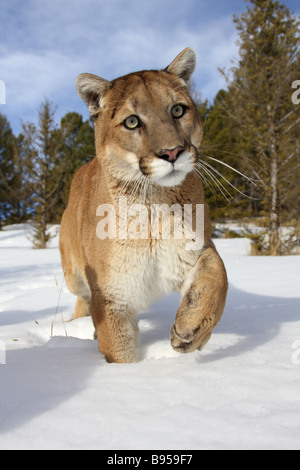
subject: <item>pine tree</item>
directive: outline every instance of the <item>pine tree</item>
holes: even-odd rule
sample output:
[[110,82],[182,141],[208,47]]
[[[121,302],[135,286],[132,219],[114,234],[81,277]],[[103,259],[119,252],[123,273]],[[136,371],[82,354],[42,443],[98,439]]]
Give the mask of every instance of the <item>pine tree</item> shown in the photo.
[[56,206],[59,200],[59,196],[63,186],[63,180],[64,174],[61,166],[59,163],[59,149],[61,145],[54,118],[54,111],[53,106],[47,99],[40,107],[37,129],[32,123],[23,125],[23,140],[24,150],[30,158],[32,165],[30,182],[32,189],[31,206],[33,213],[33,223],[34,227],[33,242],[35,248],[46,248],[48,242],[51,237],[48,225],[55,219]]
[[93,158],[95,154],[93,129],[88,121],[83,122],[82,116],[76,113],[67,113],[62,119],[59,128],[55,121],[55,112],[53,104],[47,100],[40,105],[37,127],[33,123],[23,124],[23,133],[19,136],[20,152],[30,165],[25,186],[30,190],[31,194],[29,206],[34,228],[33,243],[36,248],[46,248],[48,242],[51,237],[49,224],[59,224],[63,212],[66,206],[71,182],[75,172],[80,166]]
[[[252,166],[251,171],[255,176],[260,190],[264,213],[268,220],[269,242],[268,253],[272,255],[281,254],[280,225],[283,221],[285,210],[291,203],[289,194],[293,194],[293,201],[299,198],[299,186],[294,186],[294,178],[299,172],[299,140],[300,122],[299,108],[291,102],[292,90],[292,83],[298,78],[300,66],[299,40],[299,22],[284,4],[271,0],[249,0],[252,5],[240,18],[233,17],[239,34],[240,58],[238,65],[231,70],[232,77],[223,71],[228,83],[229,89],[228,97],[223,107],[226,112],[236,123],[243,137],[251,146],[251,155],[255,160],[257,167]],[[293,186],[293,191],[289,191],[288,186]],[[298,175],[295,180],[300,182]]]
[[19,223],[23,222],[27,219],[28,201],[28,189],[25,182],[26,174],[26,163],[20,150],[20,140],[14,136],[6,116],[0,115],[0,227],[5,223]]
[[206,199],[210,208],[210,213],[213,220],[240,218],[250,216],[253,210],[252,203],[253,199],[247,199],[247,195],[251,195],[252,187],[248,179],[242,176],[244,154],[248,152],[240,136],[236,131],[236,126],[233,120],[224,113],[222,103],[225,99],[227,95],[226,91],[220,90],[215,97],[214,104],[208,108],[204,102],[199,109],[199,110],[204,129],[204,135],[199,155],[200,159],[199,164],[201,168],[202,177],[204,184]]
[[13,171],[13,157],[14,153],[13,136],[9,123],[6,117],[0,114],[0,230],[3,224],[9,220],[10,212],[10,203],[8,195],[11,190],[11,186]]
[[95,155],[94,133],[93,128],[88,120],[84,122],[81,115],[75,112],[69,112],[61,120],[60,127],[58,130],[60,143],[59,156],[61,170],[64,175],[62,191],[60,193],[60,198],[56,210],[56,222],[59,223],[63,212],[67,204],[70,187],[74,174],[78,168],[92,159]]

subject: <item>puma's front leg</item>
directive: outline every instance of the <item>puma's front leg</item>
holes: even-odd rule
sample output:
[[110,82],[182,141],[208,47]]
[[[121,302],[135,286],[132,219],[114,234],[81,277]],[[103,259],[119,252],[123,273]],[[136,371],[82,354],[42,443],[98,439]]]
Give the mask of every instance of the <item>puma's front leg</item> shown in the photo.
[[213,246],[209,246],[203,253],[199,259],[195,267],[189,275],[192,276],[189,289],[185,294],[180,305],[176,316],[176,320],[171,329],[171,342],[172,346],[176,351],[184,353],[191,352],[197,349],[202,349],[210,338],[212,331],[221,318],[225,304],[228,286],[226,271],[223,263],[221,259]]
[[138,328],[135,316],[132,312],[129,312],[126,306],[115,303],[113,301],[106,299],[98,292],[93,292],[92,297],[91,312],[98,340],[99,348],[100,352],[104,354],[107,362],[126,363],[137,362],[136,352],[138,335]]

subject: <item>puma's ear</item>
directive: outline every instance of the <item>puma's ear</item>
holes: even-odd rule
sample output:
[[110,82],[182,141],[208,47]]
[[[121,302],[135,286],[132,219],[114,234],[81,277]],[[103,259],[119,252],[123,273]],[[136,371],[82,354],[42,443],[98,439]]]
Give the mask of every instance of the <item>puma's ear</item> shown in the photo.
[[188,88],[189,88],[191,76],[195,69],[196,63],[196,56],[194,50],[191,48],[185,48],[174,60],[165,70],[167,72],[175,75],[184,80]]
[[76,86],[78,95],[81,97],[88,107],[89,113],[93,116],[99,113],[100,107],[100,100],[105,94],[109,89],[112,85],[110,82],[95,75],[86,73],[83,73],[78,76],[76,80]]

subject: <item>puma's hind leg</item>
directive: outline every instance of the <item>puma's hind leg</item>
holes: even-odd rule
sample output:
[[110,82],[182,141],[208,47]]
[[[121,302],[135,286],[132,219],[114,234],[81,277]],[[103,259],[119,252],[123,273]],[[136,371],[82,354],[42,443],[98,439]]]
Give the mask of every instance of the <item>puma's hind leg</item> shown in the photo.
[[87,300],[82,297],[77,297],[77,300],[72,320],[83,317],[86,317],[91,315],[91,307],[90,300]]
[[70,292],[76,296],[77,296],[77,299],[73,316],[71,320],[78,318],[89,316],[91,315],[90,309],[91,299],[91,294],[89,286],[85,276],[82,275],[78,269],[76,269],[72,264],[64,269],[64,274],[66,285]]

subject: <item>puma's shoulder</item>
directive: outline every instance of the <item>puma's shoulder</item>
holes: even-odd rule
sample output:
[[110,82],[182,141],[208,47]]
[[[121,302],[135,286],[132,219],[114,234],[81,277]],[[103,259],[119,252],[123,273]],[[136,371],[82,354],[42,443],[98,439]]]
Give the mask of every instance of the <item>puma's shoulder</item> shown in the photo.
[[[70,193],[80,191],[83,187],[84,181],[87,173],[92,163],[92,161],[86,163],[77,170],[74,176],[71,184]],[[72,198],[70,196],[69,201],[70,202]]]

